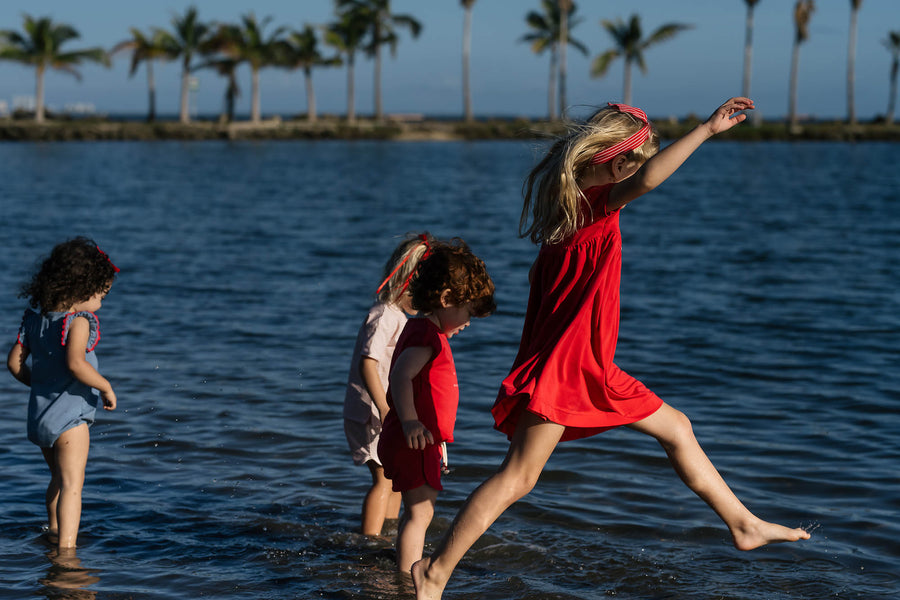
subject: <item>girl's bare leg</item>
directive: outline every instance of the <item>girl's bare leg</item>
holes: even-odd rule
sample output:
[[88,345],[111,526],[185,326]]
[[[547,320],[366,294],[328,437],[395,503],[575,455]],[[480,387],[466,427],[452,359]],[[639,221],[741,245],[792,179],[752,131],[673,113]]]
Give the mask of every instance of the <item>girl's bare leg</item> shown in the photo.
[[381,534],[385,518],[397,518],[400,502],[400,492],[392,492],[392,482],[384,476],[383,468],[372,460],[367,463],[372,477],[372,484],[364,500],[362,512],[362,534],[369,536],[377,536]]
[[398,519],[401,505],[402,496],[400,492],[393,492],[392,489],[387,504],[387,509],[385,515],[385,519]]
[[399,525],[396,545],[397,563],[398,572],[409,573],[413,563],[422,558],[426,533],[434,513],[434,507],[438,494],[437,490],[426,484],[414,489],[403,492],[402,496],[405,509]]
[[56,463],[55,448],[41,448],[45,460],[51,472],[51,479],[48,485],[45,496],[45,500],[48,522],[48,537],[52,544],[58,544],[58,538],[59,526],[57,516],[57,506],[59,497],[60,483],[59,469]]
[[75,547],[80,523],[82,500],[82,491],[89,448],[89,430],[87,424],[82,424],[62,433],[54,444],[55,459],[58,470],[60,484],[56,510],[59,529],[59,540],[58,545],[60,549]]
[[527,411],[523,411],[506,457],[499,470],[473,492],[462,507],[432,556],[415,563],[411,570],[417,600],[434,600],[440,598],[452,572],[465,553],[504,511],[533,488],[543,468],[559,441],[565,429],[562,425],[547,421]]
[[684,414],[665,403],[656,413],[629,426],[636,430],[654,437],[663,446],[674,468],[685,484],[711,507],[725,523],[732,535],[734,546],[740,550],[750,550],[770,543],[792,541],[810,538],[809,533],[799,528],[794,529],[761,520],[750,512],[733,493],[704,452],[694,436],[690,422]]

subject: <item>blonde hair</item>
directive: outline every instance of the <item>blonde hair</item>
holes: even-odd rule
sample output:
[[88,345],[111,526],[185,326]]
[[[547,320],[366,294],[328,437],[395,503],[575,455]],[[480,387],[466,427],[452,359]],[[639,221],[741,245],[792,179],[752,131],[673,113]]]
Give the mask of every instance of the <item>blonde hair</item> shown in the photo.
[[395,304],[406,290],[419,262],[435,241],[433,237],[426,231],[421,234],[407,234],[405,239],[396,247],[384,267],[383,283],[376,293],[377,298],[380,302],[388,304]]
[[[553,144],[542,161],[531,171],[523,186],[524,204],[520,220],[519,237],[529,237],[533,243],[558,243],[570,237],[583,226],[584,216],[582,201],[584,197],[578,182],[595,154],[627,138],[639,130],[645,124],[633,115],[609,107],[599,109],[583,123],[570,123],[568,133]],[[640,147],[623,154],[629,161],[642,164],[659,151],[659,137],[653,125],[646,141]]]

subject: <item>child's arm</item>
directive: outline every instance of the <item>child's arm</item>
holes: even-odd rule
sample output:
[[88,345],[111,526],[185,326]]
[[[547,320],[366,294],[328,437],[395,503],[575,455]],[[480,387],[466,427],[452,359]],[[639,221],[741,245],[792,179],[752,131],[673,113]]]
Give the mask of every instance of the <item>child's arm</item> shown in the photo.
[[389,407],[386,400],[386,393],[382,386],[382,383],[378,373],[378,361],[370,357],[362,356],[358,365],[362,381],[370,397],[373,401],[378,409],[381,421],[383,422],[389,410]]
[[722,105],[704,122],[651,158],[630,177],[612,187],[607,205],[608,210],[616,210],[657,187],[677,170],[690,155],[705,141],[714,135],[725,131],[746,120],[747,115],[738,111],[755,109],[752,99],[742,97],[736,97],[728,100]]
[[82,383],[100,391],[105,410],[115,410],[117,402],[116,396],[108,380],[98,373],[86,360],[85,353],[90,332],[90,326],[88,320],[84,317],[78,316],[73,318],[69,327],[66,345],[66,355],[67,367],[75,378]]
[[22,383],[30,387],[31,383],[31,373],[29,368],[26,363],[26,360],[29,355],[29,350],[25,348],[22,344],[16,342],[12,347],[8,355],[7,365],[8,369],[15,378]]
[[395,410],[402,427],[409,448],[424,450],[427,445],[434,443],[434,437],[419,420],[415,407],[412,381],[433,357],[434,350],[430,347],[424,346],[413,346],[405,349],[395,361],[390,374],[390,387]]

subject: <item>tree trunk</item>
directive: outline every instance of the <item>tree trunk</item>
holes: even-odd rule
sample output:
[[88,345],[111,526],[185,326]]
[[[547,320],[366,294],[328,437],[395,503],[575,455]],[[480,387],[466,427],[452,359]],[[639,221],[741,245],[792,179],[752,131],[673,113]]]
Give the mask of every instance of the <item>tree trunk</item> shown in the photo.
[[261,120],[260,100],[259,77],[259,67],[251,64],[252,87],[251,110],[251,121],[258,124]]
[[189,80],[190,76],[189,61],[189,57],[185,57],[182,73],[181,82],[180,120],[181,123],[187,123],[190,121],[189,110]]
[[317,121],[316,103],[312,79],[312,68],[307,66],[304,69],[306,93],[307,97],[307,120],[311,123]]
[[381,46],[376,39],[374,72],[375,118],[378,122],[383,120],[382,96],[381,81],[381,73],[382,61]]
[[36,68],[36,82],[35,105],[35,121],[38,123],[43,123],[45,119],[44,108],[44,80],[45,66],[42,64],[38,64]]
[[348,90],[347,109],[347,120],[349,124],[355,122],[354,87],[354,66],[355,54],[351,52],[348,55],[348,70],[347,68],[348,79],[347,86]]
[[472,106],[470,83],[470,62],[471,40],[471,5],[467,5],[465,9],[463,39],[462,64],[463,76],[463,94],[464,116],[466,122],[472,122],[474,118]]
[[887,108],[886,122],[888,125],[892,125],[894,121],[897,92],[898,72],[900,69],[900,60],[896,55],[892,62],[890,78],[889,96],[888,109]]
[[743,72],[743,78],[742,95],[745,97],[750,97],[751,89],[752,57],[752,46],[754,11],[754,5],[748,5],[747,11],[745,33],[744,61]]
[[559,112],[561,117],[564,117],[567,107],[566,89],[567,69],[567,50],[568,28],[568,14],[569,8],[567,4],[560,3],[560,23],[559,50]]
[[555,100],[556,102],[557,63],[557,52],[555,43],[551,49],[550,58],[550,67],[548,91],[548,120],[552,121],[556,119],[557,114]]
[[847,98],[848,120],[849,124],[857,124],[857,118],[855,108],[854,88],[855,86],[855,60],[857,31],[858,9],[854,7],[851,10],[850,28],[848,50],[847,81]]
[[632,63],[631,59],[626,57],[624,64],[624,73],[623,90],[624,98],[623,102],[627,105],[632,105]]
[[800,45],[799,41],[795,41],[793,46],[790,76],[789,101],[788,119],[791,127],[796,127],[797,123],[797,101],[799,50]]
[[151,122],[155,121],[156,115],[156,102],[155,100],[156,96],[155,81],[153,69],[153,59],[148,59],[146,64],[148,83],[148,112],[147,121]]
[[[226,120],[229,124],[234,121],[235,111],[236,87],[233,81],[230,81],[226,90],[225,101],[225,110]],[[235,76],[232,73],[231,77]]]

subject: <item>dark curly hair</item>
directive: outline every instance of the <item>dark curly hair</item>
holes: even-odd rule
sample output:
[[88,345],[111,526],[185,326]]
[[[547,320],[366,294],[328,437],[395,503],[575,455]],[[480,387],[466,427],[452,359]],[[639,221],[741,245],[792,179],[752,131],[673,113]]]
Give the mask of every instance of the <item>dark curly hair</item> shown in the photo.
[[42,313],[65,309],[75,304],[89,299],[96,294],[106,291],[115,279],[117,270],[106,254],[102,252],[94,241],[88,238],[79,236],[55,246],[48,257],[43,260],[30,282],[22,286],[19,297],[28,298],[31,308],[40,308]]
[[494,285],[483,262],[472,253],[466,243],[457,237],[449,242],[433,242],[429,255],[419,263],[418,269],[410,284],[413,308],[424,313],[430,313],[442,307],[441,296],[444,291],[450,289],[450,302],[457,306],[472,302],[472,315],[476,317],[486,317],[496,309],[494,298]]

